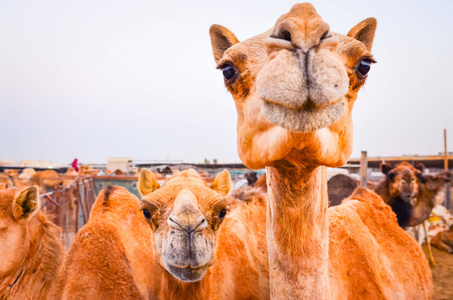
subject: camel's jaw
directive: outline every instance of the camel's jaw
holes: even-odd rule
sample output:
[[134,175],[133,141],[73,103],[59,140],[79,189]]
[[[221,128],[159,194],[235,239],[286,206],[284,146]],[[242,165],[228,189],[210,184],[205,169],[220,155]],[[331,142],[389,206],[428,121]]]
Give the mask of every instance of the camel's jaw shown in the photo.
[[273,124],[295,132],[312,132],[329,126],[340,118],[345,110],[346,103],[341,99],[325,107],[318,108],[316,107],[308,107],[300,109],[295,109],[287,107],[265,100],[263,100],[263,104],[261,109],[264,116],[269,122]]
[[202,279],[206,273],[209,266],[207,265],[195,268],[191,268],[190,266],[182,268],[171,265],[164,262],[164,266],[167,271],[173,276],[179,280],[183,281],[184,282],[194,282],[198,281]]

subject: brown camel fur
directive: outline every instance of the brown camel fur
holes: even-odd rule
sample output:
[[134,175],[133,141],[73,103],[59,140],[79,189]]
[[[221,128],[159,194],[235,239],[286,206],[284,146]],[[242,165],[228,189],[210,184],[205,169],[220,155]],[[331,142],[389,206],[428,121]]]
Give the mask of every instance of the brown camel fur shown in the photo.
[[414,226],[418,225],[422,223],[429,218],[432,210],[436,206],[435,199],[437,194],[442,187],[448,182],[453,182],[453,175],[451,171],[446,171],[435,175],[423,175],[424,181],[421,185],[420,188],[419,196],[415,205],[412,212],[411,218],[409,222],[409,226]]
[[441,250],[443,250],[451,254],[453,254],[453,227],[452,227],[448,230],[442,231],[436,234],[434,238],[432,239],[431,244],[432,245]]
[[58,278],[54,299],[157,299],[159,283],[155,279],[160,278],[157,267],[154,263],[152,247],[150,240],[152,233],[142,213],[139,200],[124,188],[115,186],[108,186],[99,194],[91,210],[88,223],[81,228],[68,252]]
[[[235,192],[234,197],[228,196],[231,186],[231,180],[228,171],[224,171],[217,176],[210,187],[195,170],[186,170],[170,178],[161,188],[152,173],[144,169],[140,173],[139,188],[143,196],[142,209],[154,233],[153,240],[156,263],[162,268],[161,290],[160,299],[269,299],[268,266],[265,235],[266,201],[261,191],[250,187],[245,187]],[[234,199],[239,196],[242,201]]]
[[211,40],[215,59],[224,76],[226,86],[234,98],[238,115],[238,151],[243,164],[252,169],[266,167],[268,192],[267,229],[271,299],[428,299],[432,293],[432,275],[421,248],[397,223],[388,206],[370,190],[364,190],[352,200],[328,209],[326,166],[337,167],[345,163],[352,152],[352,108],[360,88],[364,83],[373,60],[370,53],[377,21],[371,17],[354,26],[346,36],[332,33],[311,4],[296,4],[290,11],[279,18],[273,28],[265,33],[241,42],[225,26],[213,25],[210,30]]
[[355,189],[359,186],[358,182],[349,176],[344,174],[336,174],[329,179],[327,183],[328,187],[328,192],[329,206],[333,206],[340,205],[342,201],[352,195]]
[[387,176],[384,180],[378,184],[375,190],[382,198],[384,202],[391,206],[397,217],[398,223],[403,229],[408,226],[413,212],[413,208],[417,201],[417,199],[420,195],[419,191],[424,181],[422,164],[416,168],[411,164],[407,162],[402,162],[394,168],[387,164],[381,164],[381,171]]
[[57,276],[57,271],[63,260],[64,249],[61,243],[61,229],[52,223],[46,215],[42,213],[39,207],[38,191],[36,187],[29,187],[21,190],[17,189],[5,189],[0,186],[0,299],[50,299],[49,294]]
[[0,184],[1,184],[6,188],[10,188],[14,186],[14,184],[13,180],[9,175],[2,173],[0,173]]

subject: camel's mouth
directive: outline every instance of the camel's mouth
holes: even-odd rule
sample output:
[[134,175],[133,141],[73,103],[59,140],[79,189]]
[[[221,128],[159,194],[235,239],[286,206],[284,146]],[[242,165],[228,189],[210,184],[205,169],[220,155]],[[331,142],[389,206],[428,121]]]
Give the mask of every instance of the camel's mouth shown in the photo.
[[341,117],[345,109],[345,102],[342,98],[325,106],[306,105],[302,108],[298,109],[290,108],[265,99],[263,99],[262,112],[266,119],[273,124],[295,132],[312,132],[329,126]]
[[185,267],[179,267],[168,264],[164,261],[165,268],[171,275],[180,280],[186,282],[193,282],[198,281],[202,279],[206,273],[209,266],[208,265],[200,266],[202,267],[193,268],[189,266]]

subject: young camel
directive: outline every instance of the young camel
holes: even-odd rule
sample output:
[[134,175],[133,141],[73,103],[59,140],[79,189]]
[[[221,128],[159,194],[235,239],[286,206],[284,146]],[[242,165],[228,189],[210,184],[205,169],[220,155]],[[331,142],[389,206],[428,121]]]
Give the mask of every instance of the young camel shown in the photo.
[[39,209],[38,191],[36,187],[29,187],[21,190],[17,189],[6,189],[0,184],[0,299],[52,299],[49,294],[56,278],[58,268],[63,261],[64,251],[61,241],[61,229],[52,223]]
[[142,169],[139,179],[139,189],[143,197],[142,206],[144,215],[153,231],[151,244],[154,244],[155,261],[162,269],[160,299],[269,299],[269,276],[265,236],[266,200],[258,189],[247,187],[241,189],[240,196],[244,202],[227,196],[231,188],[230,174],[225,170],[217,176],[209,188],[206,183],[195,170],[186,170],[172,177],[160,188],[152,172]]
[[352,28],[346,36],[332,33],[311,4],[296,4],[290,11],[279,18],[273,28],[265,33],[241,42],[225,26],[213,25],[210,30],[211,40],[215,59],[224,76],[226,86],[234,98],[238,115],[238,151],[243,164],[252,169],[266,168],[268,188],[267,237],[269,260],[271,299],[428,299],[432,293],[432,276],[427,262],[419,245],[399,227],[391,210],[377,195],[366,189],[359,189],[348,202],[328,209],[326,167],[342,166],[350,156],[352,148],[352,108],[358,92],[365,80],[373,59],[370,52],[376,26],[375,18],[366,19]]

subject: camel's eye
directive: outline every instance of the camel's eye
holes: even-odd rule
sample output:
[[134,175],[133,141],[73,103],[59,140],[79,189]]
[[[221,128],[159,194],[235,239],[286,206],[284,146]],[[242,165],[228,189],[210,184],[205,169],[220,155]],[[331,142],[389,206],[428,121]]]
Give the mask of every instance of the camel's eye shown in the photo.
[[152,216],[150,211],[147,209],[143,209],[143,214],[146,219],[151,219]]
[[373,61],[371,61],[367,59],[363,59],[359,64],[356,69],[359,75],[359,76],[363,77],[367,77],[366,76],[370,70],[372,62]]
[[222,219],[224,218],[227,212],[226,209],[222,209],[219,214],[219,218]]
[[235,76],[235,71],[233,67],[229,65],[224,65],[226,66],[221,67],[222,71],[224,77],[227,81],[231,79]]

